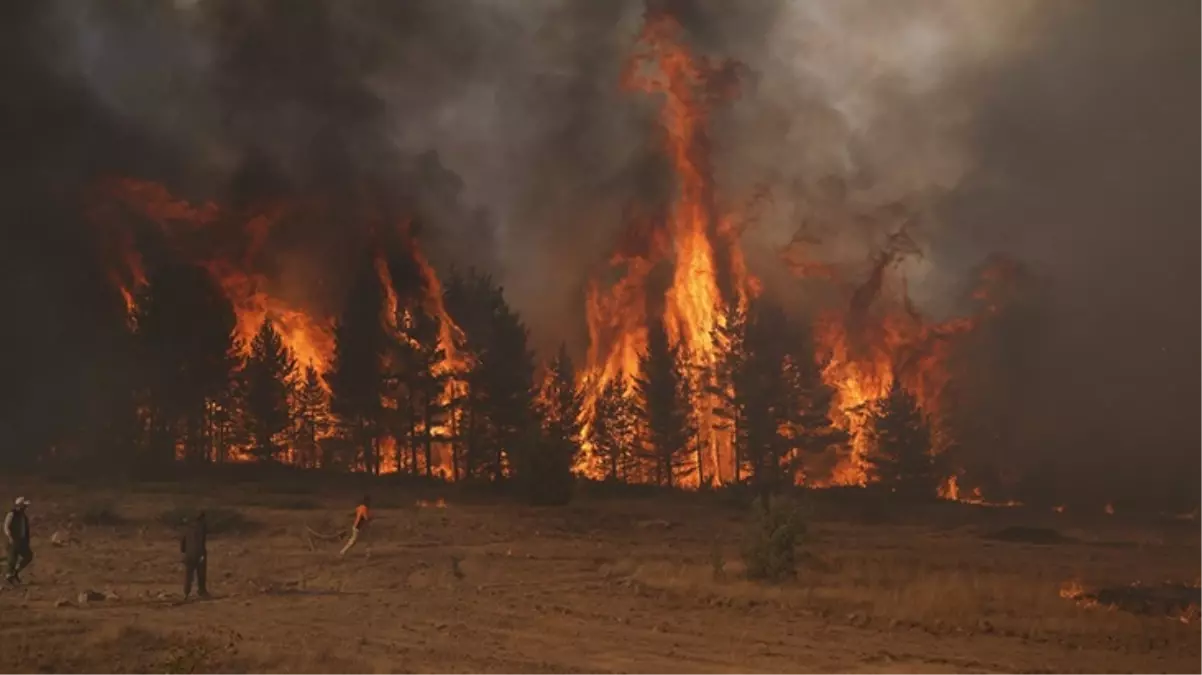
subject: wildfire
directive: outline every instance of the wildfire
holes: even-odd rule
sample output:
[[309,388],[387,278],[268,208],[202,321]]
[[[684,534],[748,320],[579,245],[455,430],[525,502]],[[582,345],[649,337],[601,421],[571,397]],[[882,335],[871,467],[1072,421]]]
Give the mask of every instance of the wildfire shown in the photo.
[[1073,601],[1083,608],[1090,609],[1098,608],[1100,606],[1098,600],[1094,597],[1086,592],[1084,588],[1078,580],[1071,580],[1062,584],[1058,594],[1062,598]]
[[[442,354],[442,360],[435,368],[435,375],[461,372],[470,367],[471,363],[467,355],[460,352],[458,347],[464,336],[463,331],[446,311],[441,281],[411,234],[410,223],[406,222],[399,227],[405,247],[421,276],[423,293],[419,301],[422,311],[438,320],[439,330],[438,347]],[[386,299],[382,321],[399,339],[405,339],[398,324],[401,306],[387,262],[382,255],[377,255],[375,262],[378,277],[384,289]],[[435,472],[447,476],[453,476],[452,456],[447,447],[448,440],[454,435],[454,426],[458,421],[453,414],[445,423],[431,427],[431,434],[437,439],[434,444],[438,455],[434,458]],[[450,402],[465,393],[466,384],[459,378],[450,377],[446,379],[439,404],[449,407]],[[388,438],[388,447],[383,453],[382,472],[398,471],[401,467],[396,454],[396,439]],[[386,405],[396,406],[395,401],[385,401]]]
[[[665,153],[675,177],[675,192],[667,213],[648,218],[631,207],[626,235],[604,269],[590,280],[585,297],[589,348],[578,384],[584,399],[581,421],[587,438],[602,390],[617,378],[632,384],[640,373],[639,356],[647,349],[649,325],[662,324],[669,343],[689,360],[701,444],[690,471],[673,482],[686,486],[724,483],[736,474],[729,432],[721,431],[702,373],[715,364],[721,349],[715,337],[724,324],[727,307],[745,308],[760,286],[749,270],[740,244],[741,224],[753,218],[753,204],[722,212],[717,203],[708,132],[712,107],[739,95],[739,64],[697,56],[685,42],[681,25],[668,13],[650,12],[622,74],[623,89],[655,98]],[[886,395],[896,378],[913,393],[932,424],[935,454],[949,446],[940,404],[949,376],[947,361],[952,344],[999,308],[996,287],[1014,273],[1013,264],[1002,260],[982,273],[977,316],[929,323],[911,304],[902,278],[899,294],[890,274],[919,248],[903,227],[890,235],[870,263],[866,280],[848,285],[835,267],[807,258],[790,262],[791,269],[845,289],[846,301],[818,316],[814,332],[824,380],[835,392],[829,417],[851,440],[838,456],[823,459],[823,470],[805,468],[797,478],[815,486],[868,484],[870,406]],[[327,371],[334,352],[332,320],[290,300],[255,265],[260,250],[278,221],[303,208],[298,204],[259,203],[234,212],[210,202],[195,204],[177,197],[157,183],[122,178],[102,182],[92,214],[98,222],[117,223],[114,209],[135,214],[157,226],[168,241],[193,244],[207,232],[232,230],[236,237],[208,237],[206,246],[181,246],[214,275],[237,313],[237,336],[246,351],[263,320],[270,320],[300,363]],[[380,321],[398,336],[407,310],[418,308],[438,320],[442,360],[436,374],[461,372],[472,365],[459,349],[464,335],[444,307],[442,285],[406,222],[396,230],[422,283],[421,298],[399,297],[387,259],[380,253],[374,263],[387,298]],[[113,278],[133,318],[137,290],[147,282],[131,229],[115,228]],[[967,491],[958,475],[949,476],[939,491],[942,498],[989,506],[1018,505],[986,502],[978,487]],[[432,434],[437,438],[440,470],[452,474],[446,443],[458,422],[453,416]],[[598,478],[606,471],[586,441],[575,469],[587,476]],[[396,438],[382,439],[384,470],[401,469]],[[447,378],[442,404],[464,395],[462,378]],[[656,273],[670,268],[665,280]]]
[[[717,214],[706,125],[713,104],[737,95],[738,67],[730,62],[717,63],[693,54],[681,39],[681,27],[670,15],[649,14],[623,75],[626,90],[656,95],[660,101],[659,120],[676,180],[677,191],[666,221],[631,217],[626,238],[610,261],[608,275],[618,280],[604,286],[594,277],[587,290],[586,306],[590,343],[581,386],[585,396],[583,423],[591,425],[599,392],[617,376],[630,381],[639,375],[639,355],[646,349],[648,324],[654,319],[663,322],[670,344],[683,350],[697,370],[713,365],[718,352],[714,329],[724,324],[723,308],[733,303],[743,305],[755,294],[759,283],[748,273],[739,242],[738,214]],[[889,271],[919,249],[903,227],[889,237],[873,261],[867,280],[849,289],[848,303],[819,317],[815,331],[820,355],[826,358],[823,378],[835,391],[830,418],[851,436],[848,450],[812,476],[799,476],[814,486],[867,484],[869,405],[886,395],[896,376],[914,393],[933,426],[936,454],[948,445],[938,404],[950,376],[946,365],[952,343],[997,309],[996,287],[1014,273],[1003,260],[987,269],[974,298],[982,309],[977,316],[930,324],[912,307],[903,284],[899,301],[882,308]],[[729,437],[703,412],[699,421],[704,450],[686,484],[719,483],[735,475]],[[660,297],[650,285],[654,268],[670,262],[673,276]],[[791,267],[834,283],[840,283],[833,267],[815,263]],[[940,493],[946,498],[986,503],[978,494],[965,496],[953,475]],[[586,444],[577,470],[597,478],[604,472]],[[697,400],[696,410],[713,410],[710,400]]]
[[[135,244],[129,215],[152,224],[177,253],[209,270],[232,305],[236,316],[235,338],[245,357],[249,352],[253,338],[266,318],[270,320],[301,368],[310,366],[324,374],[332,362],[334,350],[333,320],[278,295],[270,278],[256,269],[256,259],[272,228],[288,214],[319,207],[311,203],[261,203],[233,213],[210,201],[197,206],[172,194],[166,187],[153,182],[127,178],[101,180],[90,197],[90,215],[96,224],[107,229],[114,246],[111,278],[125,300],[132,323],[135,312],[137,291],[148,283],[143,263]],[[462,332],[445,310],[441,282],[410,231],[407,221],[398,227],[400,239],[421,277],[423,294],[420,300],[423,309],[440,321],[439,347],[445,356],[439,372],[455,372],[468,366],[466,357],[457,351]],[[387,299],[381,318],[383,324],[396,331],[398,300],[386,262],[380,255],[375,262]],[[398,471],[395,453],[396,439],[381,438],[382,472]],[[463,385],[451,379],[443,396],[448,399],[458,393],[451,388]],[[234,450],[232,460],[248,457]],[[436,434],[445,439],[449,434],[443,429]]]
[[[668,14],[649,15],[623,75],[623,88],[660,97],[659,121],[664,131],[665,150],[676,176],[676,195],[666,222],[640,222],[641,249],[616,255],[610,263],[614,268],[626,267],[620,279],[604,291],[594,279],[588,290],[586,307],[590,341],[586,372],[581,380],[585,395],[584,424],[591,424],[598,395],[607,383],[619,375],[630,380],[639,374],[638,356],[646,347],[648,322],[654,311],[664,326],[670,345],[680,348],[696,366],[712,366],[717,354],[713,330],[723,322],[723,308],[730,302],[745,302],[754,287],[739,250],[733,217],[720,217],[715,206],[707,127],[711,103],[734,96],[738,84],[733,65],[695,56],[681,40],[681,26]],[[696,469],[681,482],[696,486],[704,475],[706,481],[716,483],[732,473],[728,440],[713,430],[714,421],[703,414],[701,432],[704,448],[696,459]],[[673,271],[671,282],[661,298],[648,298],[648,278],[654,266],[670,259]],[[587,475],[600,476],[599,463],[586,446],[578,469]],[[698,405],[700,410],[712,409],[713,405]]]
[[[272,285],[266,276],[253,270],[253,263],[272,227],[291,210],[282,204],[259,205],[239,213],[228,213],[211,201],[197,206],[175,196],[163,185],[127,177],[102,180],[97,186],[92,201],[92,218],[100,224],[117,229],[121,252],[121,263],[114,266],[113,278],[123,296],[132,318],[136,293],[147,281],[141,258],[134,246],[132,230],[116,226],[124,221],[122,215],[132,213],[157,226],[161,234],[181,252],[191,256],[211,272],[234,307],[237,318],[236,335],[245,354],[249,350],[251,341],[264,319],[270,317],[274,326],[301,366],[311,365],[323,372],[328,367],[333,351],[332,325],[327,318],[321,318],[271,292]],[[215,236],[202,240],[202,234],[217,228],[232,230],[236,235],[229,238],[232,244],[214,245]]]

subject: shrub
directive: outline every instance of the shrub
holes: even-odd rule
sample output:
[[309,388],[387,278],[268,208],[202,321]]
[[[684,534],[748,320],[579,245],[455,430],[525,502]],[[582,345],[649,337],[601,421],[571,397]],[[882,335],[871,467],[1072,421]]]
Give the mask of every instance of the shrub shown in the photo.
[[747,578],[775,583],[796,577],[796,548],[806,533],[804,520],[796,506],[786,501],[777,500],[757,505],[755,517],[751,525],[743,551]]

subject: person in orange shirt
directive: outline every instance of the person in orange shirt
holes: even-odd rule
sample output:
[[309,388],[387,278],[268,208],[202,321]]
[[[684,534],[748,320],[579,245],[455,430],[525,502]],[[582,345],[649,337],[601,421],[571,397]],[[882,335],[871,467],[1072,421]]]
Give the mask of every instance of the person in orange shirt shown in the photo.
[[367,525],[370,520],[369,508],[370,504],[370,496],[365,495],[360,503],[355,510],[351,534],[340,553],[340,556],[345,555],[356,543],[361,529]]

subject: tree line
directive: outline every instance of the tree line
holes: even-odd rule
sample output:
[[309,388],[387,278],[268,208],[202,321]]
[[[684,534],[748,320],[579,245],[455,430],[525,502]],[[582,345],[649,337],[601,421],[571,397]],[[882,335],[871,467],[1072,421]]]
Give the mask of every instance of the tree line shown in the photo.
[[[616,378],[601,387],[588,428],[582,426],[581,378],[564,347],[543,369],[537,365],[525,324],[492,278],[471,270],[450,273],[441,300],[458,330],[446,332],[409,257],[397,254],[387,261],[396,300],[393,308],[374,256],[364,256],[333,326],[334,355],[326,373],[295,360],[269,315],[246,346],[235,337],[236,315],[215,277],[203,266],[173,260],[154,268],[137,295],[125,355],[135,376],[113,390],[119,412],[96,433],[95,447],[110,447],[109,460],[124,458],[149,466],[181,462],[197,465],[225,462],[236,450],[263,462],[286,462],[303,467],[378,473],[388,463],[405,473],[450,479],[510,480],[534,501],[561,503],[571,497],[573,468],[583,445],[590,446],[608,480],[678,486],[689,476],[704,486],[714,480],[750,484],[762,495],[796,482],[804,458],[848,441],[828,417],[833,391],[825,383],[807,325],[789,321],[779,307],[764,299],[729,308],[714,336],[720,357],[705,365],[670,342],[662,324],[652,322],[637,379]],[[871,412],[877,441],[872,465],[880,482],[894,490],[930,495],[934,489],[929,427],[913,397],[897,385]],[[726,435],[734,458],[734,475],[705,476],[705,432]],[[458,368],[446,368],[446,349],[456,352]]]

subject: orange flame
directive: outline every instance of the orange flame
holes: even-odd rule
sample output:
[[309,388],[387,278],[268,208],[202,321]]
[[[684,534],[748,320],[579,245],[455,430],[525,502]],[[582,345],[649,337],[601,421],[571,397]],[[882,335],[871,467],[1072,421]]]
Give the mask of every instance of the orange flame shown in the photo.
[[[212,201],[197,206],[175,196],[165,187],[154,182],[125,178],[101,180],[92,196],[90,214],[97,225],[112,229],[116,249],[111,278],[124,297],[132,322],[137,288],[146,284],[146,275],[125,215],[132,214],[153,224],[177,248],[210,271],[233,306],[236,317],[235,335],[245,355],[249,352],[252,340],[264,320],[269,318],[300,367],[312,366],[321,374],[328,370],[334,351],[332,317],[319,315],[272,292],[273,285],[267,276],[254,270],[254,261],[274,225],[301,205],[261,204],[238,213],[225,212]],[[440,347],[446,355],[441,372],[458,371],[468,366],[468,359],[457,351],[462,332],[445,310],[441,283],[405,222],[400,229],[401,237],[423,279],[423,309],[440,319]],[[379,256],[375,264],[386,293],[386,305],[381,312],[381,321],[395,331],[398,299],[384,260]],[[222,250],[206,239],[207,246],[197,245],[197,236],[218,227],[234,229],[233,248],[221,237]],[[383,472],[396,471],[395,440],[387,437],[381,441]],[[460,384],[451,377],[445,396],[449,399]],[[235,450],[232,460],[249,459],[248,455]]]
[[[676,175],[677,194],[666,223],[636,223],[631,232],[643,235],[639,251],[615,255],[610,265],[625,268],[620,279],[604,291],[595,280],[589,286],[586,302],[590,344],[582,385],[585,395],[583,422],[588,430],[599,394],[606,384],[621,375],[631,381],[639,373],[638,356],[646,347],[649,312],[660,311],[670,345],[680,348],[696,366],[712,366],[717,355],[713,330],[723,322],[723,307],[729,302],[745,302],[755,285],[745,266],[732,218],[716,216],[707,131],[710,106],[715,101],[734,96],[737,83],[731,63],[717,64],[693,55],[680,38],[682,28],[673,17],[663,13],[649,15],[622,78],[625,89],[660,96],[659,121],[664,130],[665,150]],[[682,477],[682,484],[696,486],[703,474],[707,482],[720,483],[732,459],[728,439],[714,430],[714,421],[702,414],[701,435],[704,446],[690,475]],[[647,284],[652,268],[667,258],[673,262],[673,276],[659,311],[657,301],[649,302]],[[587,475],[600,476],[600,463],[586,443],[577,469]],[[713,409],[713,405],[698,405],[701,410]],[[699,380],[693,390],[701,391]]]
[[[405,222],[400,228],[403,240],[422,277],[423,295],[421,299],[422,310],[439,320],[439,347],[444,357],[436,367],[435,374],[460,373],[471,367],[471,358],[458,350],[465,334],[446,310],[441,281],[411,234],[409,224]],[[445,422],[430,429],[436,440],[433,445],[437,455],[432,463],[432,472],[448,477],[453,476],[452,457],[448,444],[457,423],[457,411],[453,411]],[[382,310],[384,323],[398,339],[403,339],[398,322],[399,301],[386,260],[378,254],[375,261],[377,273],[385,292],[385,306]],[[449,407],[450,402],[466,393],[466,383],[460,378],[451,376],[446,380],[439,404]],[[399,470],[395,457],[396,440],[390,438],[386,464],[393,470]],[[395,407],[396,402],[384,402]]]

